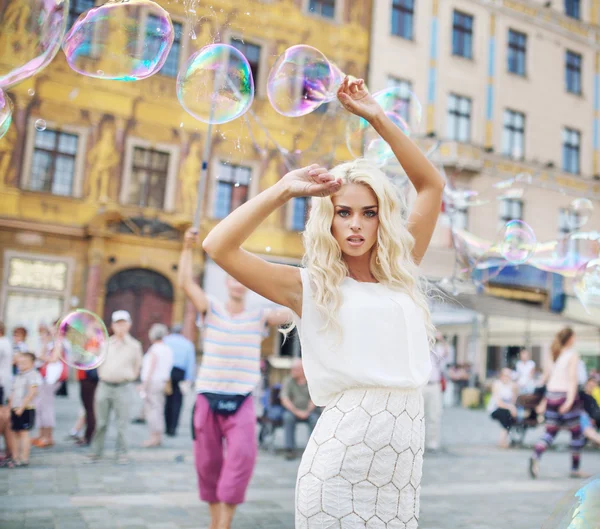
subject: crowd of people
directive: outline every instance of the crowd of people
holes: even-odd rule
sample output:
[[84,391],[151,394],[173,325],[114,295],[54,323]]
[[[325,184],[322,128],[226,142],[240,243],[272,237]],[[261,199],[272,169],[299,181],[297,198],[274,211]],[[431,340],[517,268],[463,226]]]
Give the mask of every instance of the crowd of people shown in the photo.
[[[143,354],[141,343],[130,335],[131,316],[126,310],[117,310],[111,316],[111,331],[105,360],[95,369],[77,370],[82,410],[76,424],[71,431],[71,436],[77,445],[90,447],[89,462],[102,459],[109,418],[114,410],[117,434],[116,458],[119,463],[127,463],[127,433],[134,391],[138,392],[144,403],[144,413],[149,431],[148,440],[142,444],[146,447],[160,446],[163,435],[174,436],[178,427],[182,398],[180,384],[185,381],[191,384],[195,376],[195,349],[193,343],[181,335],[182,325],[175,325],[170,332],[164,324],[154,324],[148,333],[152,346]],[[55,445],[54,430],[56,425],[55,398],[70,375],[70,368],[61,359],[56,340],[56,321],[53,325],[41,324],[37,327],[39,346],[30,348],[27,341],[28,333],[26,327],[19,325],[12,330],[12,341],[6,334],[5,325],[0,321],[0,435],[4,438],[5,454],[0,461],[1,466],[11,468],[29,465],[30,447],[45,449]],[[37,428],[39,434],[30,438],[30,432]]]

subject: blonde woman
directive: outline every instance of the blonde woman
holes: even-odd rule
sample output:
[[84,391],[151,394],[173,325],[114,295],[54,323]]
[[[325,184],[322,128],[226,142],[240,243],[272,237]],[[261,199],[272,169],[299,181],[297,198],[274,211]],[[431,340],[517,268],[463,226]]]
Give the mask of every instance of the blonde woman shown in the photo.
[[[424,442],[423,398],[420,390],[427,382],[431,368],[429,352],[434,336],[425,295],[421,289],[417,267],[427,248],[440,210],[444,181],[416,145],[392,123],[366,89],[362,80],[343,80],[337,95],[344,108],[369,122],[392,149],[418,193],[408,222],[402,217],[403,205],[396,189],[378,168],[364,160],[345,163],[330,171],[315,164],[286,174],[279,182],[235,210],[209,233],[202,246],[217,264],[242,283],[263,296],[294,311],[301,338],[305,370],[312,401],[326,407],[313,432],[299,468],[296,495],[296,528],[341,526],[348,529],[371,527],[417,527]],[[270,263],[241,249],[241,245],[267,217],[294,197],[314,196],[310,215],[304,234],[305,253],[303,269]]]
[[558,332],[551,346],[552,363],[547,369],[544,375],[544,380],[546,384],[546,405],[545,418],[546,432],[536,444],[533,455],[530,459],[529,471],[532,478],[537,478],[539,473],[539,462],[542,455],[552,443],[560,430],[565,428],[571,432],[571,478],[588,477],[580,469],[580,453],[585,443],[581,425],[581,414],[582,404],[578,394],[578,372],[579,356],[574,348],[575,340],[575,333],[571,328],[567,327]]

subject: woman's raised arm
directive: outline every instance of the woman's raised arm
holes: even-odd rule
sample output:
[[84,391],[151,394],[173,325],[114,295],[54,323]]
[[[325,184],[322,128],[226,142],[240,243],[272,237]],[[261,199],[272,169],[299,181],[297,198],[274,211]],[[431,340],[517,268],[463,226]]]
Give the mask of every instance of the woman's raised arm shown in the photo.
[[334,179],[325,168],[314,165],[289,172],[276,184],[237,208],[218,224],[206,237],[202,246],[209,256],[224,270],[251,290],[276,303],[290,308],[301,315],[302,286],[298,267],[271,263],[242,249],[242,244],[270,214],[294,197],[305,196],[326,196],[339,190],[341,182]]

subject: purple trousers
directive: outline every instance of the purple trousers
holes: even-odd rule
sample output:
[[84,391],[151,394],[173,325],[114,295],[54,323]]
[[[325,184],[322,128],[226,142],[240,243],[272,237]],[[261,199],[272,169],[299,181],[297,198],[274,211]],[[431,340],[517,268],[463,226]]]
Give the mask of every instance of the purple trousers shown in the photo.
[[240,504],[244,502],[246,491],[253,473],[257,455],[256,420],[253,400],[251,395],[246,399],[236,413],[228,416],[215,414],[210,408],[208,400],[200,393],[197,397],[194,418],[194,427],[195,433],[194,450],[200,498],[203,502],[216,503]]

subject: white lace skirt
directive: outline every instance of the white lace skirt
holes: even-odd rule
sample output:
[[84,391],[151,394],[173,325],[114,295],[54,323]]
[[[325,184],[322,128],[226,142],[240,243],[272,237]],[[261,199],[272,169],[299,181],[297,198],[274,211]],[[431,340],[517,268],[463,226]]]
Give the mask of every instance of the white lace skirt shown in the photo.
[[422,471],[425,429],[423,400],[421,390],[404,390],[383,388],[349,390],[339,394],[327,405],[312,434],[300,464],[296,488],[296,529],[416,529],[418,525],[420,486]]

